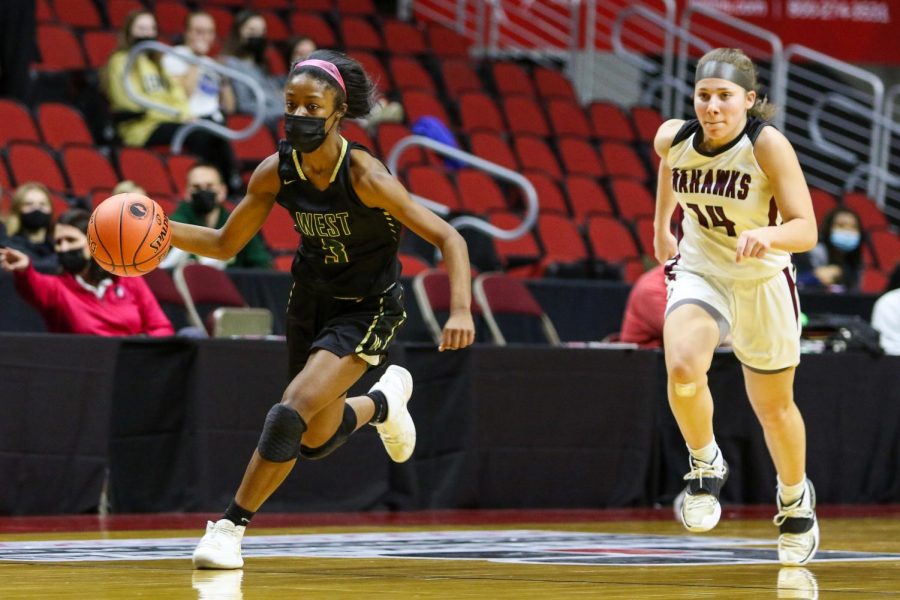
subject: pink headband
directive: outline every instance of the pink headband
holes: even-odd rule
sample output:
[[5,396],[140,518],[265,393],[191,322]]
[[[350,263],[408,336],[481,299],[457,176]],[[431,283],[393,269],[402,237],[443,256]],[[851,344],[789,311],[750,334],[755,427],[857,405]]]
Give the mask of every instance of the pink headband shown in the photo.
[[347,91],[343,79],[338,69],[334,64],[327,61],[316,59],[308,59],[303,61],[296,63],[294,67],[295,69],[300,67],[307,66],[317,67],[327,72],[339,85],[344,92],[346,97]]

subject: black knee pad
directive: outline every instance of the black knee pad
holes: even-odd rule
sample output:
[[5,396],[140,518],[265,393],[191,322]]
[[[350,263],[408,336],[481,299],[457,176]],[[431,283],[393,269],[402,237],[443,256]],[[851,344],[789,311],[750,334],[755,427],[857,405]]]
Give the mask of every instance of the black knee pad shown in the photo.
[[332,437],[319,447],[313,448],[304,445],[300,445],[299,452],[300,457],[310,460],[318,460],[326,457],[344,443],[355,430],[357,423],[356,413],[349,405],[345,405],[343,419],[336,432]]
[[300,451],[300,438],[307,428],[306,424],[297,411],[283,404],[275,404],[268,413],[258,445],[258,452],[263,459],[273,462],[286,462],[297,458]]

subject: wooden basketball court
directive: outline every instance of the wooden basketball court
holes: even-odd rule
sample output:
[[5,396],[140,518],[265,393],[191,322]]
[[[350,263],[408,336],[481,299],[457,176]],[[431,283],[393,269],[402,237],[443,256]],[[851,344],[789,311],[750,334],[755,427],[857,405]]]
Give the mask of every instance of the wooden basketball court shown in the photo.
[[565,598],[574,597],[631,598],[900,598],[900,506],[819,509],[823,545],[816,560],[805,568],[781,568],[774,556],[775,527],[770,523],[769,506],[728,510],[714,534],[690,535],[671,519],[670,509],[622,511],[470,511],[320,515],[259,515],[244,542],[246,566],[240,571],[193,571],[189,557],[208,515],[159,515],[99,517],[0,518],[0,598],[112,599],[141,597],[174,599],[335,598]]

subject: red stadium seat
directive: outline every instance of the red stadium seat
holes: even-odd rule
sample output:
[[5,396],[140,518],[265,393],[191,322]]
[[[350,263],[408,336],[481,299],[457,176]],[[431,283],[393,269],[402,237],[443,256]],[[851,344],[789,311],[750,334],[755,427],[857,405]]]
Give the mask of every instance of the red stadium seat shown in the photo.
[[[398,141],[411,135],[413,135],[407,126],[396,123],[383,123],[378,126],[376,135],[381,158],[387,162],[391,150]],[[398,170],[402,170],[416,164],[427,164],[428,161],[422,149],[418,147],[410,147],[401,156],[398,163]]]
[[550,214],[543,214],[538,217],[538,228],[545,252],[542,262],[545,268],[550,265],[559,264],[568,264],[586,261],[589,257],[583,239],[575,224],[567,216]]
[[443,171],[437,167],[417,165],[409,167],[406,172],[406,180],[410,192],[425,198],[445,205],[455,212],[461,210],[462,204],[456,189],[454,185]]
[[623,177],[612,177],[610,183],[611,191],[619,212],[620,217],[629,221],[642,216],[653,216],[655,211],[655,200],[644,184],[634,179]]
[[340,22],[341,37],[347,50],[365,50],[376,51],[384,49],[384,44],[379,34],[373,26],[366,20],[362,18],[346,16]]
[[196,157],[189,155],[172,155],[167,158],[166,163],[168,171],[177,191],[177,196],[180,198],[186,197],[187,174],[198,161]]
[[173,194],[175,188],[170,180],[169,174],[161,157],[153,151],[141,148],[126,148],[120,149],[118,157],[119,171],[123,179],[130,179],[139,185],[152,197],[159,195],[169,196]]
[[8,208],[5,204],[4,198],[8,197],[8,193],[12,187],[11,179],[3,160],[0,160],[0,189],[3,193],[0,197],[0,214],[8,214]]
[[406,113],[406,118],[409,123],[413,123],[418,119],[425,116],[430,116],[437,117],[449,126],[451,123],[440,101],[432,94],[416,90],[408,90],[401,93],[401,102]]
[[476,71],[467,60],[449,59],[440,63],[441,73],[445,88],[451,98],[458,98],[463,93],[469,91],[478,92],[482,92],[484,87]]
[[53,191],[62,192],[66,191],[68,187],[66,181],[52,152],[47,148],[38,144],[23,142],[13,142],[8,146],[7,153],[10,174],[16,186],[32,181],[41,182]]
[[103,27],[103,23],[96,4],[91,0],[56,0],[56,4],[59,4],[59,9],[56,14],[58,18],[61,22],[78,29],[98,29]]
[[[512,240],[502,240],[494,237],[494,247],[505,269],[511,273],[520,276],[530,277],[538,274],[538,264],[543,255],[532,231],[528,231],[522,237]],[[523,221],[518,216],[504,212],[498,212],[490,215],[490,223],[504,230],[510,230],[520,225]]]
[[378,89],[383,93],[387,92],[393,89],[393,83],[380,59],[376,57],[374,53],[363,51],[354,51],[349,53],[350,56],[360,62],[364,69]]
[[581,106],[572,100],[560,99],[554,99],[549,101],[547,112],[549,116],[552,128],[556,136],[568,135],[583,138],[588,138],[592,137],[592,130]]
[[632,142],[635,138],[635,130],[626,115],[618,105],[610,102],[594,102],[589,107],[588,112],[591,122],[594,136],[604,141],[609,140]]
[[[235,140],[231,142],[236,158],[247,165],[256,164],[277,151],[276,143],[269,129],[263,125],[249,138],[242,140]],[[227,117],[227,125],[233,129],[243,129],[248,126],[253,119],[251,116],[235,114]]]
[[271,212],[261,228],[263,238],[269,248],[277,255],[288,254],[293,255],[296,251],[300,241],[300,236],[290,215],[279,207],[275,207]]
[[471,134],[470,141],[471,152],[477,156],[513,170],[518,170],[519,166],[518,162],[509,146],[500,134],[481,132]]
[[661,114],[655,108],[635,106],[631,108],[631,114],[639,140],[649,143],[653,143],[657,130],[664,120]]
[[94,142],[82,115],[78,110],[69,105],[58,103],[43,103],[38,107],[37,117],[45,142],[54,149],[58,149],[67,144],[75,144],[92,145]]
[[171,38],[179,35],[184,32],[185,22],[190,11],[184,3],[176,0],[157,0],[154,6],[154,11],[157,21],[160,37],[167,37]]
[[535,68],[533,75],[539,95],[545,100],[555,98],[573,101],[577,101],[576,95],[571,83],[567,77],[559,71],[539,66]]
[[111,28],[118,30],[122,27],[128,14],[137,10],[143,10],[147,8],[144,3],[139,0],[107,0],[106,5],[106,11]]
[[331,11],[335,6],[335,0],[293,0],[294,5],[298,9],[321,12],[325,13]]
[[476,214],[484,214],[491,211],[500,211],[507,210],[506,201],[497,183],[483,171],[463,168],[457,172],[457,182],[463,209]]
[[374,15],[376,12],[375,6],[372,0],[336,0],[336,5],[337,13],[341,15]]
[[570,137],[558,139],[558,146],[564,169],[570,175],[585,175],[593,177],[602,177],[606,175],[606,170],[603,163],[592,145],[586,139]]
[[550,135],[550,129],[538,103],[531,98],[519,96],[512,96],[503,99],[503,107],[510,132],[517,134],[530,134],[545,137]]
[[810,188],[810,193],[817,224],[821,226],[826,215],[832,210],[837,207],[837,199],[832,195],[818,188]]
[[615,214],[615,210],[605,190],[592,178],[584,176],[570,176],[565,179],[564,184],[574,216],[577,222],[582,223],[591,215],[598,215],[611,216]]
[[588,237],[594,256],[610,262],[619,263],[629,259],[639,258],[639,251],[629,230],[622,222],[612,217],[598,215],[589,217],[587,224],[588,230]]
[[116,49],[118,44],[118,37],[116,33],[108,31],[87,31],[82,35],[82,40],[87,59],[88,66],[93,69],[99,69],[104,67],[113,53]]
[[885,214],[877,207],[876,202],[863,193],[854,192],[843,195],[843,205],[853,210],[859,215],[863,229],[871,231],[878,231],[888,229],[889,224]]
[[889,278],[880,270],[872,268],[864,268],[861,279],[860,288],[860,292],[871,294],[881,294],[885,292]]
[[450,29],[434,23],[429,23],[426,29],[428,37],[430,50],[438,57],[442,59],[453,58],[468,59],[469,55],[469,48],[472,44],[472,41]]
[[[529,171],[521,174],[523,174],[535,188],[538,197],[539,207],[539,212],[542,214],[550,213],[568,215],[568,208],[565,199],[556,182],[544,172],[538,171]],[[524,197],[521,200],[524,209],[525,203]]]
[[285,61],[285,58],[277,46],[270,44],[266,49],[266,55],[271,73],[277,76],[286,76],[288,67]]
[[560,344],[559,336],[552,322],[523,282],[503,273],[484,273],[476,278],[473,287],[473,294],[482,310],[495,344],[502,345],[509,343],[542,343],[556,346]]
[[654,253],[653,243],[655,232],[653,222],[655,218],[651,215],[643,215],[634,220],[634,227],[643,255],[653,257]]
[[93,188],[113,188],[118,183],[119,179],[107,157],[93,147],[75,146],[70,146],[61,151],[62,162],[69,179],[71,192],[78,196],[87,196]]
[[46,23],[55,21],[57,18],[52,6],[49,0],[37,0],[35,8],[37,23]]
[[405,277],[413,277],[427,270],[431,269],[431,265],[422,259],[414,255],[402,253],[399,253],[398,257],[401,263],[402,268],[401,275]]
[[86,64],[81,46],[71,29],[62,25],[42,24],[37,26],[37,43],[41,60],[37,68],[43,71],[56,71],[79,70],[85,69]]
[[520,164],[523,169],[531,169],[544,172],[557,179],[562,179],[562,171],[555,155],[543,140],[529,135],[517,135],[513,139],[514,148]]
[[293,0],[250,0],[250,4],[254,9],[262,11],[263,10],[272,10],[285,11],[293,8]]
[[648,177],[647,170],[634,149],[630,145],[620,142],[610,141],[602,144],[600,153],[604,163],[610,176],[620,176],[631,177],[643,181],[647,181]]
[[341,135],[348,140],[356,142],[364,146],[373,152],[375,152],[375,147],[374,142],[365,129],[355,122],[350,120],[341,122]]
[[512,62],[498,62],[492,62],[491,69],[496,89],[500,94],[505,96],[516,95],[523,95],[533,98],[537,96],[534,85],[528,72],[517,64]]
[[499,111],[495,103],[488,95],[478,92],[469,92],[462,95],[459,99],[459,111],[463,130],[469,133],[480,131],[486,131],[494,133],[504,133],[506,129]]
[[286,43],[291,34],[284,20],[276,13],[272,11],[260,11],[266,23],[266,36],[269,41],[277,44]]
[[0,148],[12,141],[26,141],[40,143],[41,139],[33,119],[27,108],[15,100],[4,99],[0,98],[0,122],[2,126],[0,130]]
[[425,53],[427,48],[423,32],[420,28],[412,24],[396,20],[388,20],[384,23],[383,32],[386,46],[394,54],[416,55]]
[[900,260],[900,236],[896,233],[886,230],[877,230],[869,232],[871,244],[874,250],[878,265],[883,269],[892,269]]
[[[233,13],[229,10],[220,6],[207,6],[203,8],[214,20],[216,27],[217,37],[224,40],[231,28],[234,18]],[[239,0],[239,6],[244,3]]]
[[324,17],[318,14],[302,12],[293,12],[290,17],[290,23],[291,29],[295,32],[309,37],[316,43],[317,47],[324,48],[328,48],[337,46],[337,38],[333,28]]
[[425,91],[435,95],[436,87],[431,77],[418,60],[409,56],[395,56],[390,58],[388,63],[390,72],[397,88],[401,90],[414,89]]

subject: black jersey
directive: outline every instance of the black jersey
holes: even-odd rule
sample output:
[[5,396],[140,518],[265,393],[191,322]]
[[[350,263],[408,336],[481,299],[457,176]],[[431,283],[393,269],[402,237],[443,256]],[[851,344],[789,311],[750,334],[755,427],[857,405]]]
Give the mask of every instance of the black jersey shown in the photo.
[[382,293],[398,280],[401,268],[397,254],[401,227],[399,222],[384,209],[367,207],[354,192],[351,179],[351,150],[357,148],[370,152],[365,147],[342,138],[342,150],[328,187],[321,191],[307,179],[301,168],[299,155],[285,140],[279,143],[279,173],[281,188],[276,200],[292,214],[295,227],[301,235],[301,242],[291,272],[298,284],[338,297],[364,297]]

